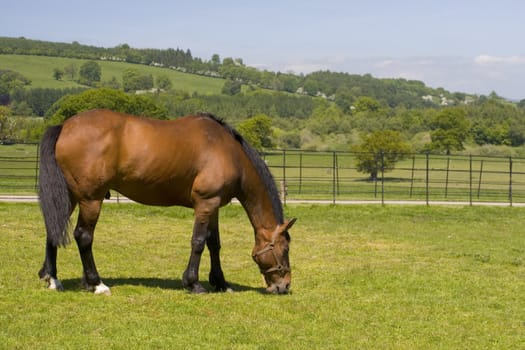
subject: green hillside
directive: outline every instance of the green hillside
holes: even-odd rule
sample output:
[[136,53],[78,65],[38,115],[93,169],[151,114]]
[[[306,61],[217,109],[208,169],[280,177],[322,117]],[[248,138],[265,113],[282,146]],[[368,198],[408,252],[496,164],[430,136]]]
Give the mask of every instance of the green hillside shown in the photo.
[[[55,57],[39,56],[17,55],[0,55],[0,69],[6,69],[15,71],[20,73],[31,80],[31,87],[38,88],[60,88],[81,87],[76,81],[68,80],[66,77],[61,80],[55,80],[53,76],[53,72],[56,67],[62,69],[69,65],[74,64],[78,69],[86,60],[82,59]],[[113,76],[121,83],[123,70],[131,68],[138,70],[142,74],[150,74],[154,77],[161,75],[168,76],[172,82],[173,89],[192,93],[196,92],[200,94],[220,94],[225,79],[207,77],[193,74],[184,73],[170,69],[122,62],[96,61],[102,67],[102,81],[109,81]]]

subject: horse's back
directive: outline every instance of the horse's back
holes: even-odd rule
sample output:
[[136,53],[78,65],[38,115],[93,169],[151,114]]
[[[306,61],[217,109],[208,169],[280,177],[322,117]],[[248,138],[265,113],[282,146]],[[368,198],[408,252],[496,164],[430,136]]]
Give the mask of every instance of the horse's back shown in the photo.
[[212,196],[219,191],[226,197],[235,196],[233,187],[240,176],[241,148],[229,131],[216,121],[206,116],[189,116],[170,121],[163,121],[137,117],[105,110],[95,110],[80,114],[67,120],[63,126],[62,133],[56,147],[57,160],[76,196],[102,197],[109,188],[114,189],[135,200],[147,204],[192,206],[192,195]]

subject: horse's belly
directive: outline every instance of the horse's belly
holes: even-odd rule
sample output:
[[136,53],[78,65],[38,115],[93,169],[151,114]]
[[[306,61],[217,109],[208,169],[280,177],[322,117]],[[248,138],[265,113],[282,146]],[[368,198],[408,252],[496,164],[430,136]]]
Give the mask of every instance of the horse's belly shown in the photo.
[[132,200],[146,205],[169,206],[173,206],[175,205],[188,207],[192,207],[191,200],[188,195],[185,195],[173,189],[165,188],[158,188],[140,185],[135,186],[131,186],[116,186],[115,190]]

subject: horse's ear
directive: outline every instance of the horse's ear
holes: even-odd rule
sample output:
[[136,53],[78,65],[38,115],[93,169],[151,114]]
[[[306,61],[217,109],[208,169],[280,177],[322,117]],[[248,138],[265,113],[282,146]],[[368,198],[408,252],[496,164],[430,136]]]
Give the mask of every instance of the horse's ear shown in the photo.
[[293,218],[288,220],[287,220],[283,223],[282,227],[283,226],[282,232],[284,232],[291,228],[294,224],[296,222],[297,218]]

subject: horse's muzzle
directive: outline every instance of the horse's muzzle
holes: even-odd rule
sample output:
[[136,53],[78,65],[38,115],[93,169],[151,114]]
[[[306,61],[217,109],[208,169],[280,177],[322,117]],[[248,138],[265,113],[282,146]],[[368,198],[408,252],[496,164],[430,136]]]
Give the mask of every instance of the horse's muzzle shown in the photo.
[[290,282],[285,279],[282,279],[282,280],[276,283],[271,284],[266,290],[268,293],[277,294],[286,294],[290,293]]

